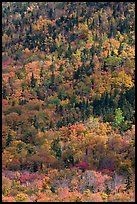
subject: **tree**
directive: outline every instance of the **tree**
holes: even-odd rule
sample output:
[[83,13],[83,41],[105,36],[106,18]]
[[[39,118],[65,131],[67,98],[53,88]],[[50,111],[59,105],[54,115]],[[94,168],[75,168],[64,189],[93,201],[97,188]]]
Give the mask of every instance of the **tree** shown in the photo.
[[119,108],[118,107],[115,111],[114,125],[116,127],[120,128],[120,126],[124,120],[124,118],[122,110]]
[[8,137],[6,141],[6,146],[9,146],[10,142],[11,144],[12,138],[10,134],[11,133],[8,133]]
[[51,8],[48,13],[49,18],[52,19],[53,17],[53,9]]
[[3,89],[2,90],[2,95],[3,99],[6,99],[8,94],[6,86],[4,85]]
[[55,153],[57,158],[60,158],[62,154],[61,147],[59,142],[59,138],[58,138],[54,140],[53,141],[51,145],[52,148]]
[[31,82],[31,86],[33,89],[36,85],[36,78],[35,80],[34,75],[32,71]]
[[37,130],[39,126],[36,114],[34,117],[34,126]]

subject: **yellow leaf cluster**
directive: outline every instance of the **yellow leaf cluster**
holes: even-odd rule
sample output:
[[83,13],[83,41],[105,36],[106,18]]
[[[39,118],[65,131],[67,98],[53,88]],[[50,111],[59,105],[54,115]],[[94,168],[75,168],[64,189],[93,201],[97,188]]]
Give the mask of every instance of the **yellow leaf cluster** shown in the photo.
[[124,71],[121,71],[119,72],[117,77],[113,77],[112,79],[112,83],[118,88],[122,88],[120,87],[123,86],[128,89],[132,88],[134,85],[133,81],[131,76],[127,75]]
[[43,29],[43,26],[45,31],[46,31],[47,27],[48,24],[53,25],[54,23],[52,21],[45,19],[41,16],[39,18],[33,26],[34,31],[39,31]]

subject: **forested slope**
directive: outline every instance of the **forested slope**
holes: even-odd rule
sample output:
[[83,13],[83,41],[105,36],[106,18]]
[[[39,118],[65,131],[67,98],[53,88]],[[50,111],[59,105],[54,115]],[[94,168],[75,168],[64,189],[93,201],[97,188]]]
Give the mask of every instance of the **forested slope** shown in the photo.
[[2,137],[3,201],[38,201],[70,201],[74,202],[103,201],[107,202],[116,201],[133,201],[134,197],[135,138],[135,88],[134,84],[135,74],[135,2],[2,2]]

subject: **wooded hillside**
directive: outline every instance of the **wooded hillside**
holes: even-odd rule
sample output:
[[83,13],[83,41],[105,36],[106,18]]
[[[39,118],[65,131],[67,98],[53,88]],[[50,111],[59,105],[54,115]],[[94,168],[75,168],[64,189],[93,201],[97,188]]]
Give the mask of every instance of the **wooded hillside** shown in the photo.
[[135,87],[134,83],[135,77],[135,2],[2,2],[2,172],[2,188],[3,202],[34,201],[41,201],[46,202],[51,201],[62,202],[66,201],[77,202],[122,202],[134,200],[135,150]]

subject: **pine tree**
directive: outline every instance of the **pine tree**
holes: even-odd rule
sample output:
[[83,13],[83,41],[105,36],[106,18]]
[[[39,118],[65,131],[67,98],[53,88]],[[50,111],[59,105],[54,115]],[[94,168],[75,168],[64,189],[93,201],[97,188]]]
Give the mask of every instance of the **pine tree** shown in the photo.
[[34,75],[32,71],[31,82],[31,86],[33,89],[36,85],[36,78],[35,80]]
[[34,126],[37,130],[39,125],[38,123],[36,115],[34,117]]
[[12,140],[10,133],[8,133],[8,136],[6,142],[6,146],[10,146],[9,145]]

